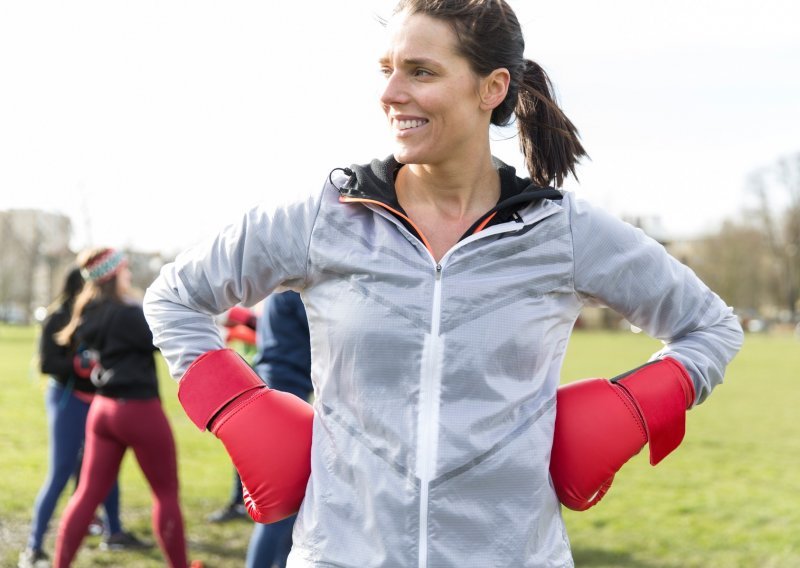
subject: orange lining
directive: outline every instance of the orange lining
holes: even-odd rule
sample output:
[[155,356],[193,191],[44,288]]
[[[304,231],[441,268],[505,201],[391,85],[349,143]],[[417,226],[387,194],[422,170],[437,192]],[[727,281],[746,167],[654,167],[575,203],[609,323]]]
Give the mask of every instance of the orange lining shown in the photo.
[[339,201],[345,203],[369,203],[380,206],[407,221],[414,229],[418,234],[426,249],[430,252],[432,256],[435,256],[431,246],[420,229],[414,224],[412,220],[405,215],[382,202],[376,200],[360,198],[355,198],[343,196],[339,196]]
[[492,213],[478,225],[472,234],[476,234],[484,229],[487,225],[494,217],[497,213],[496,211]]

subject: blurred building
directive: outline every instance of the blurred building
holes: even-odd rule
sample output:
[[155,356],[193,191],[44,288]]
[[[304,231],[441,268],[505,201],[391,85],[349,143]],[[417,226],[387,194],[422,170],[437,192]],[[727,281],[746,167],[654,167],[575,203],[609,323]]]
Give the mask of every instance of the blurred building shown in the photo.
[[[0,210],[0,322],[21,323],[33,323],[37,308],[48,307],[60,292],[66,273],[74,263],[77,251],[71,250],[72,222],[66,215],[33,209]],[[164,261],[161,254],[126,250],[133,274],[133,286],[141,290],[145,289],[155,277]]]
[[42,305],[46,306],[59,291],[65,271],[74,258],[74,253],[68,248],[72,227],[70,219],[65,215],[32,209],[0,211],[0,321],[19,323],[29,322],[36,307]]

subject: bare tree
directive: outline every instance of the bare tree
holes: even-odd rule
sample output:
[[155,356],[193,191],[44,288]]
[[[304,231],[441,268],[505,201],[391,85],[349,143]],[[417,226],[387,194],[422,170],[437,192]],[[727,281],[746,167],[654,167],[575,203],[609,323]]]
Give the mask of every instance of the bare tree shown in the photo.
[[708,286],[715,291],[728,303],[744,314],[762,312],[773,300],[771,294],[764,294],[773,279],[769,275],[770,257],[766,240],[758,228],[743,222],[729,221],[724,222],[718,233],[708,235],[696,242],[690,259],[686,259],[688,263]]
[[800,153],[780,159],[775,165],[753,172],[747,183],[759,202],[753,215],[763,233],[770,256],[771,287],[776,297],[776,304],[781,310],[785,310],[793,321],[797,319],[800,294]]

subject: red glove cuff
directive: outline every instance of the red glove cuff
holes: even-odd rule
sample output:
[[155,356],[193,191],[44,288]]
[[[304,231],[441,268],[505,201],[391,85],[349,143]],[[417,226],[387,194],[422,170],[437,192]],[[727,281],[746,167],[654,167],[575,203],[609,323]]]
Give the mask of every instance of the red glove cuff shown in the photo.
[[265,384],[246,362],[232,349],[222,349],[207,352],[196,359],[190,366],[179,383],[178,398],[190,420],[201,430],[205,430],[216,415],[231,401],[245,392],[261,387],[266,388]]
[[612,379],[613,383],[620,387],[629,395],[640,414],[647,431],[650,453],[650,463],[654,466],[680,445],[685,433],[685,410],[694,403],[695,393],[693,383],[685,369],[677,360],[665,358],[648,364],[622,376]]

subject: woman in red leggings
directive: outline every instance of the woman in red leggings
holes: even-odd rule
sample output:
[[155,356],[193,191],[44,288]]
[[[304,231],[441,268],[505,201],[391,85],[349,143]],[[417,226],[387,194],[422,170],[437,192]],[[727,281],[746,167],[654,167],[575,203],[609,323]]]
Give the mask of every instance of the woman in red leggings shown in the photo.
[[56,568],[69,566],[75,556],[96,508],[107,494],[117,476],[126,449],[131,448],[152,490],[154,501],[152,520],[155,535],[170,567],[187,567],[187,556],[182,515],[180,510],[176,454],[172,431],[160,403],[151,331],[145,321],[141,306],[128,300],[131,277],[125,257],[120,251],[104,248],[87,251],[79,260],[87,284],[76,302],[70,323],[57,335],[57,340],[65,344],[74,339],[89,350],[92,368],[91,379],[98,389],[88,413],[83,470],[78,487],[66,507],[59,526],[54,562]]

